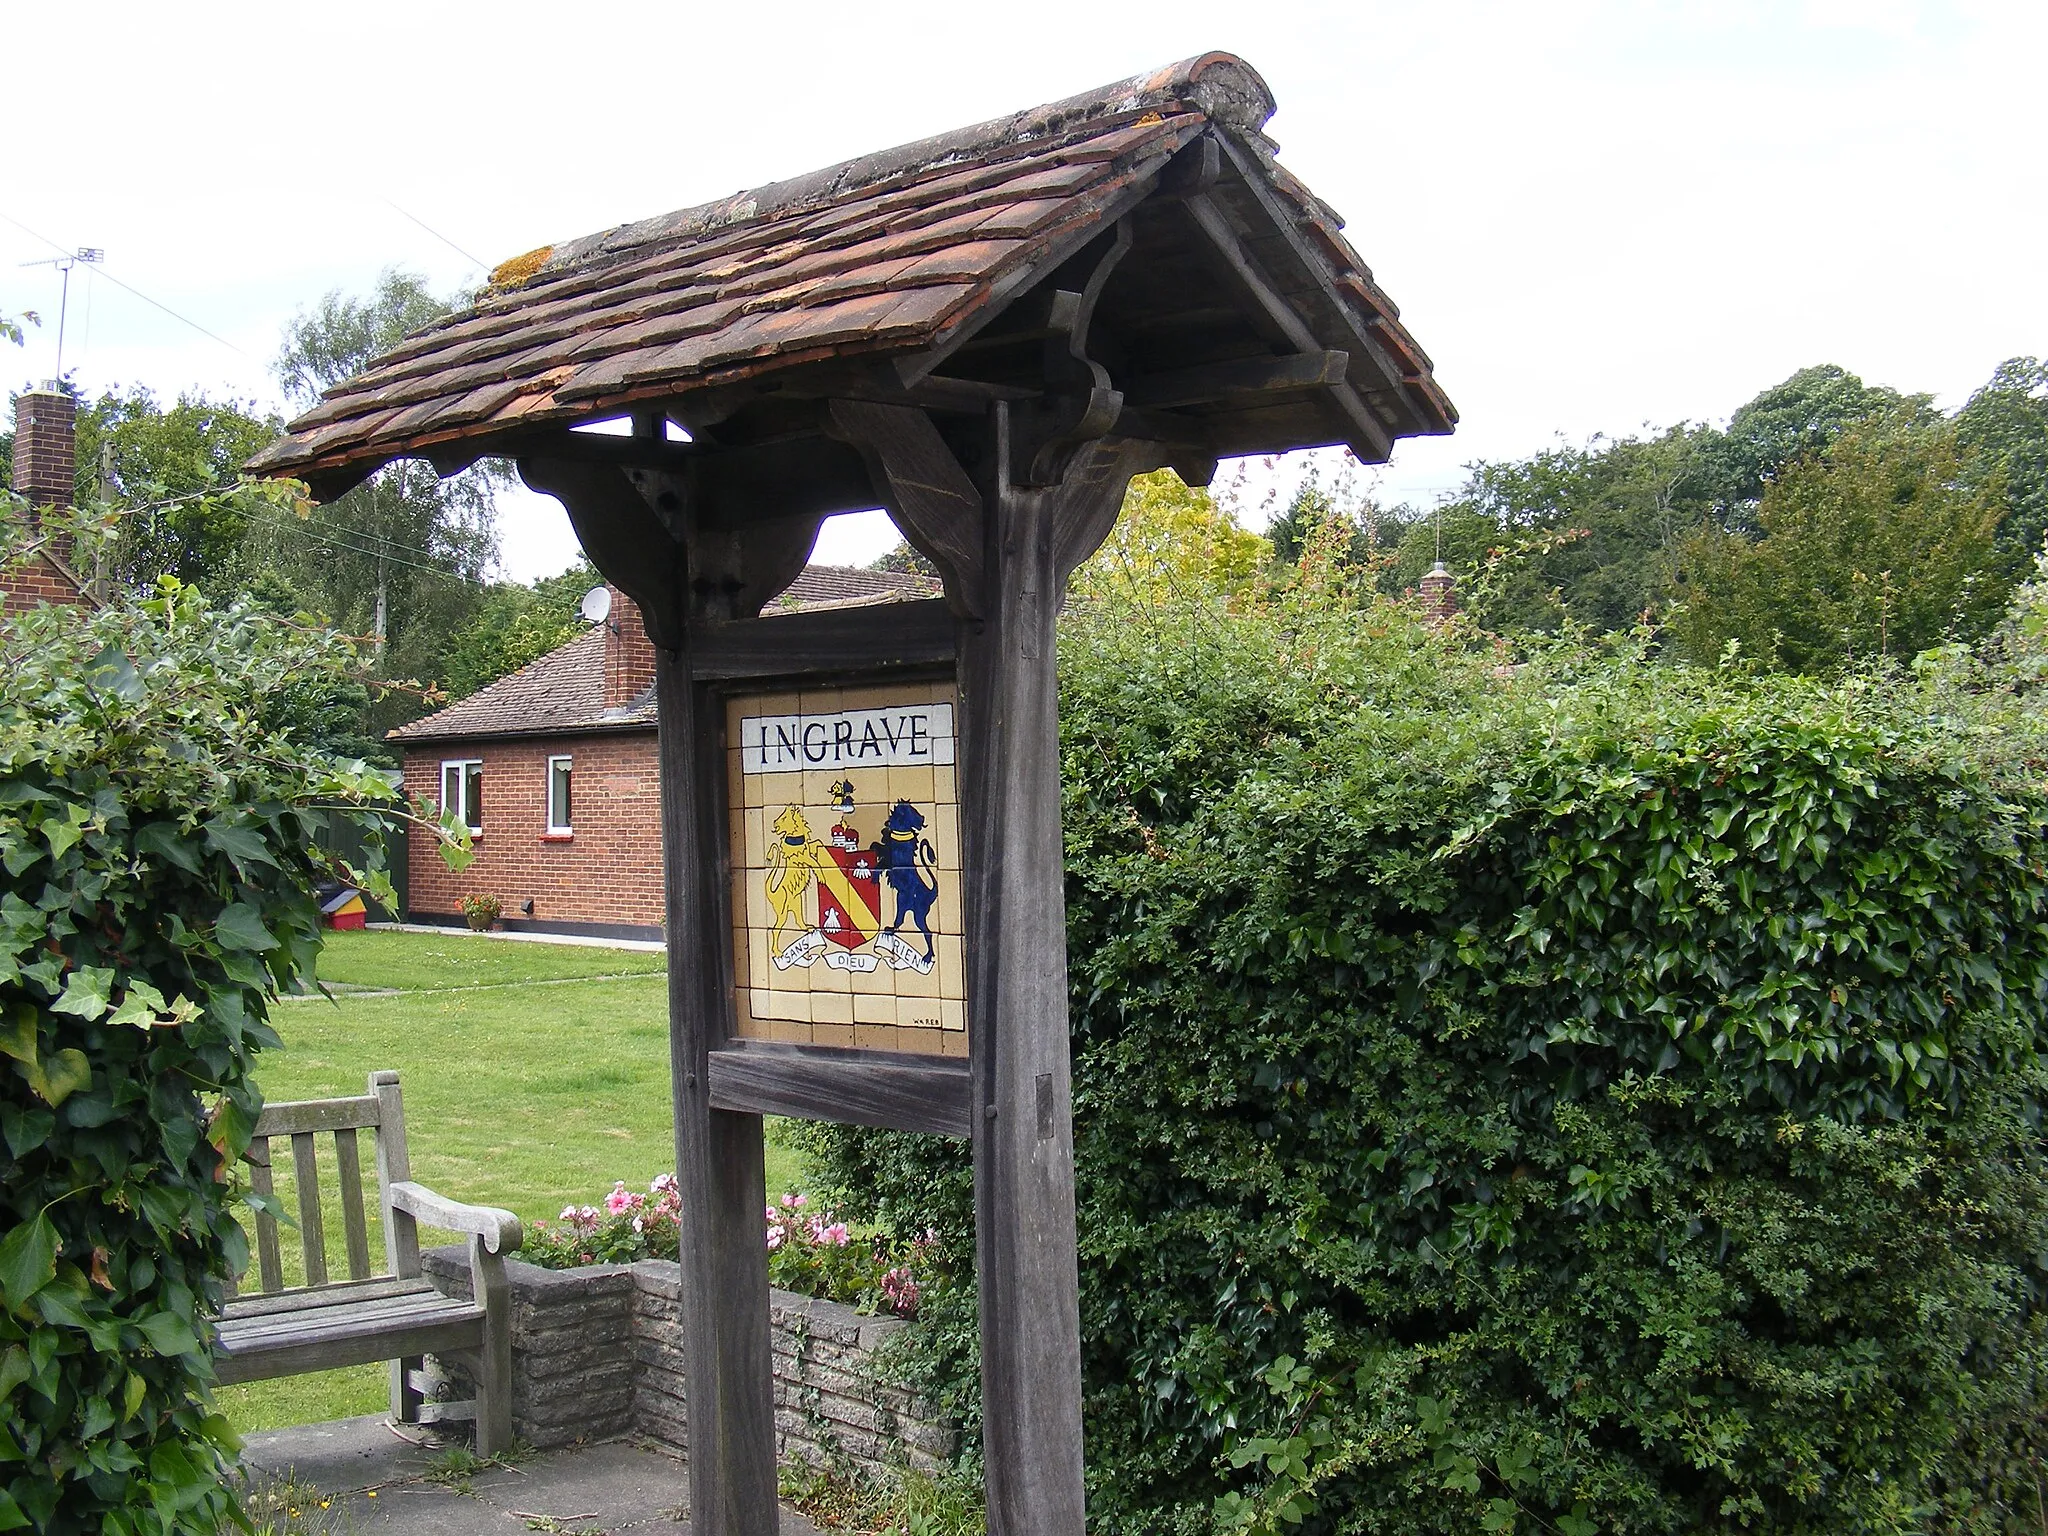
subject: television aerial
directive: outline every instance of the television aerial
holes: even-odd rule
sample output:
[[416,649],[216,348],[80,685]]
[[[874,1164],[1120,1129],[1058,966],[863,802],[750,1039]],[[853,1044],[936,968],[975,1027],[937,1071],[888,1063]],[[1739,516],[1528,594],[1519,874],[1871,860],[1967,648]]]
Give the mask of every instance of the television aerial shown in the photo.
[[97,265],[103,262],[104,250],[96,247],[79,247],[73,255],[19,264],[23,267],[51,265],[62,273],[62,287],[60,301],[60,320],[58,329],[55,377],[51,382],[54,388],[62,384],[62,357],[66,324],[68,317],[68,290],[70,273],[77,264]]

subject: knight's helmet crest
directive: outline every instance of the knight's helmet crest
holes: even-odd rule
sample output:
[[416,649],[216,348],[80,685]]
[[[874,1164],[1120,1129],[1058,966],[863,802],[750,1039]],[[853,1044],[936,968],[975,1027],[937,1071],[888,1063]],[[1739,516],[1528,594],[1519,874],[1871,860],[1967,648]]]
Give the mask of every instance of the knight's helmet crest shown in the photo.
[[854,786],[849,778],[843,778],[829,786],[828,792],[831,796],[835,807],[844,815],[849,814],[855,809],[854,800]]

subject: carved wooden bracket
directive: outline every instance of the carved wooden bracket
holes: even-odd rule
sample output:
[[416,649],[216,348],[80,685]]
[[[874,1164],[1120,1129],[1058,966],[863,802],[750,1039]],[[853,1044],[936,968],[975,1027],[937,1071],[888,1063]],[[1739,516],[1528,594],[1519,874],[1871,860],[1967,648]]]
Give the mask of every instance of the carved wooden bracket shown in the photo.
[[523,457],[516,462],[522,480],[532,490],[556,497],[566,509],[583,547],[600,572],[639,606],[649,636],[658,647],[675,652],[684,645],[686,617],[684,590],[687,567],[685,548],[622,468],[598,463]]
[[886,496],[890,513],[906,540],[940,571],[948,604],[958,616],[971,620],[984,617],[985,520],[982,496],[923,410],[913,407],[852,400],[832,400],[829,413],[835,433],[865,456],[877,488]]
[[1088,356],[1089,333],[1095,308],[1111,274],[1130,249],[1134,239],[1128,218],[1117,221],[1109,247],[1096,262],[1080,293],[1056,292],[1053,314],[1062,331],[1045,343],[1045,372],[1049,398],[1041,402],[1019,402],[1011,416],[1021,484],[1052,485],[1060,481],[1079,446],[1105,436],[1116,424],[1125,397],[1113,387],[1107,370]]

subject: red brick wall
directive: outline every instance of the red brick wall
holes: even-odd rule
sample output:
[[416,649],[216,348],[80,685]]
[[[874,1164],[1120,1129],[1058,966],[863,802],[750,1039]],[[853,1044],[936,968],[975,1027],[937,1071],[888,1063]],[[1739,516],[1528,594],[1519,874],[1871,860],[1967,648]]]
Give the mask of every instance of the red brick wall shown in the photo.
[[[411,839],[409,905],[414,913],[444,917],[459,912],[458,900],[471,892],[498,895],[507,921],[525,921],[520,905],[533,898],[535,924],[614,924],[658,929],[663,921],[663,871],[656,736],[652,731],[618,732],[495,743],[440,743],[408,749],[406,756],[407,793],[439,807],[441,762],[466,758],[483,759],[483,833],[475,840],[476,858],[462,873],[450,873],[426,835]],[[547,833],[547,758],[572,755],[572,838],[554,838]]]
[[612,605],[606,625],[603,702],[607,709],[629,705],[638,699],[654,682],[655,663],[654,648],[636,604],[615,587],[610,587]]
[[[76,403],[68,396],[51,390],[32,390],[17,396],[13,464],[13,489],[30,502],[32,511],[49,506],[68,509],[74,501]],[[68,562],[71,553],[69,534],[52,535],[51,546],[58,559]]]
[[45,604],[80,606],[86,601],[78,588],[42,556],[38,555],[0,571],[0,611],[12,615]]

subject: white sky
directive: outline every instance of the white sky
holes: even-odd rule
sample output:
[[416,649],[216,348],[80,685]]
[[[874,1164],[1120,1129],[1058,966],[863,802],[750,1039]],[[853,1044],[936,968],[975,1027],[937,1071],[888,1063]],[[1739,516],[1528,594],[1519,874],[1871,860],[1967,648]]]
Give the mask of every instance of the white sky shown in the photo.
[[[55,270],[17,265],[57,254],[8,219],[68,246],[103,246],[107,271],[224,340],[216,342],[103,280],[74,278],[66,358],[87,390],[134,383],[276,402],[267,368],[284,322],[327,290],[362,291],[391,263],[453,290],[481,270],[405,214],[486,262],[1086,89],[1212,48],[1241,53],[1274,88],[1283,161],[1349,220],[1349,233],[1427,350],[1465,421],[1456,437],[1402,443],[1380,493],[1428,504],[1472,459],[1519,456],[1564,438],[1719,416],[1802,365],[1828,361],[1954,407],[2008,355],[2048,353],[2048,201],[2039,120],[2048,8],[2037,0],[1609,0],[1120,4],[597,4],[129,4],[7,0],[1,114],[10,147],[0,189],[0,312],[43,312],[26,350],[0,346],[0,384],[18,388],[53,371],[58,304]],[[557,570],[575,554],[566,519],[551,500],[523,495],[503,507],[505,570],[521,580]],[[864,558],[893,540],[872,518],[847,530],[820,558]]]

